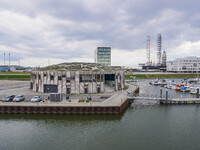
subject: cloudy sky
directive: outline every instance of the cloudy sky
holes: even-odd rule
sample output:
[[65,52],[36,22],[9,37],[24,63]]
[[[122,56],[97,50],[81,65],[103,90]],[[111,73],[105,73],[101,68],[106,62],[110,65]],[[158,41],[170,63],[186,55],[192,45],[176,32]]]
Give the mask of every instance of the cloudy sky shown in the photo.
[[112,47],[112,65],[123,65],[131,67],[138,67],[138,63],[146,62],[146,36],[151,35],[151,59],[156,62],[156,42],[157,34],[161,32],[163,39],[163,49],[167,51],[168,61],[178,57],[193,56],[200,56],[200,1],[196,0],[106,0],[0,0],[0,64],[3,64],[3,54],[6,53],[6,64],[8,64],[8,54],[11,53],[11,64],[20,64],[26,66],[46,66],[48,63],[53,64],[63,62],[72,62],[77,61],[90,62],[94,62],[94,50],[99,46],[108,46]]

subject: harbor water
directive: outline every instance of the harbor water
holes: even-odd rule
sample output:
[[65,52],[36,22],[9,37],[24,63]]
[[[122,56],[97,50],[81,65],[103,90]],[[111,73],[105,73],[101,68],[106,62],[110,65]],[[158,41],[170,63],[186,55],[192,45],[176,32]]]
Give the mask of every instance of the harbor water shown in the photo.
[[[93,149],[98,150],[106,149],[111,150],[127,150],[131,149],[144,150],[160,149],[165,150],[195,150],[200,149],[200,145],[199,141],[200,137],[200,107],[198,104],[182,105],[159,105],[157,101],[153,100],[135,100],[126,110],[126,111],[119,115],[76,115],[40,114],[0,114],[0,150],[33,150],[37,149],[44,150],[64,149],[83,150]],[[160,94],[160,87],[149,85],[149,80],[142,80],[134,84],[140,85],[140,93],[149,93]],[[168,90],[170,96],[177,97],[196,97],[187,93],[177,92],[172,90]],[[165,93],[165,89],[163,89],[163,93]]]

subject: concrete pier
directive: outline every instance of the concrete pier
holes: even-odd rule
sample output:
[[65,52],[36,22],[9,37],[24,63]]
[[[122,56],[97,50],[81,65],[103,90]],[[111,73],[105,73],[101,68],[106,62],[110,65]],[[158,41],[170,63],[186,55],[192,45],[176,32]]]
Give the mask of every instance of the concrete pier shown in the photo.
[[38,103],[24,102],[17,103],[15,102],[0,102],[0,113],[51,113],[72,114],[116,114],[120,113],[126,108],[129,103],[129,101],[127,98],[127,93],[130,93],[137,92],[139,88],[133,85],[129,85],[128,89],[115,92],[113,95],[102,102],[93,102],[91,101],[87,103],[85,102],[71,102],[67,101],[57,102],[49,102],[47,101],[43,103],[43,102]]

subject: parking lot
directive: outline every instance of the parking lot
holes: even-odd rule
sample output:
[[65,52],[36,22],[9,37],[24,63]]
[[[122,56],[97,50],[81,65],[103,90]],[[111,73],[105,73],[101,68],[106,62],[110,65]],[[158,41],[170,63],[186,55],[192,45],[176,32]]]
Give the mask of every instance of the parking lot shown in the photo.
[[[41,93],[32,91],[29,86],[30,85],[29,82],[25,81],[2,81],[1,79],[0,84],[1,88],[0,89],[0,100],[4,98],[5,96],[14,95],[24,95],[25,99],[23,102],[30,102],[31,98],[32,98],[37,95],[37,96],[41,96],[42,100],[47,100],[49,95],[51,94],[47,93]],[[101,102],[108,98],[113,94],[110,93],[103,93],[99,94],[91,94],[92,101],[95,102]],[[89,94],[80,94],[78,95],[70,95],[68,100],[66,101],[73,100],[82,99],[86,99],[88,95]],[[66,95],[63,95],[63,100],[66,100]]]

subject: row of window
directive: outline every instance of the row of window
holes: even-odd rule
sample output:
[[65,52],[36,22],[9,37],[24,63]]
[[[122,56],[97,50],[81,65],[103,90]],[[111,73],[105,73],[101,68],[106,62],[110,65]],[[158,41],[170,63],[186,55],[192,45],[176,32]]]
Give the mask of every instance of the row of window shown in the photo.
[[107,60],[103,59],[105,60],[98,60],[98,63],[109,63],[110,61],[111,60]]
[[109,48],[100,48],[99,47],[98,52],[101,51],[111,51],[111,49]]
[[181,60],[183,61],[179,61],[182,62],[200,62],[200,60]]
[[[103,81],[103,75],[100,76],[100,74],[96,74],[98,75],[80,75],[80,82],[98,82]],[[61,75],[63,76],[58,76],[58,80],[62,80],[62,78],[66,78],[66,82],[68,83],[72,80],[75,80],[75,77],[74,76],[68,77],[65,76],[67,75]],[[50,80],[54,80],[54,76],[52,75],[50,75]],[[40,81],[41,77],[41,76],[39,75],[38,77]],[[35,75],[35,80],[37,76],[38,75]]]
[[194,64],[200,64],[200,63],[196,63],[192,62],[190,63],[184,62],[179,63],[182,64],[191,64],[189,65]]
[[186,70],[184,71],[191,70],[200,70],[200,68],[171,68],[171,70]]
[[110,59],[111,57],[108,55],[102,55],[97,57],[99,58],[97,59],[102,58],[106,58]]
[[99,74],[97,75],[80,75],[80,82],[98,82],[103,81],[103,75],[100,76]]
[[112,60],[108,59],[98,59],[98,62],[110,62]]
[[98,52],[98,55],[102,54],[106,54],[110,55],[112,53],[108,52]]

